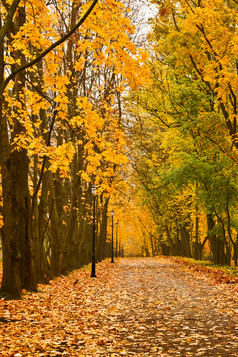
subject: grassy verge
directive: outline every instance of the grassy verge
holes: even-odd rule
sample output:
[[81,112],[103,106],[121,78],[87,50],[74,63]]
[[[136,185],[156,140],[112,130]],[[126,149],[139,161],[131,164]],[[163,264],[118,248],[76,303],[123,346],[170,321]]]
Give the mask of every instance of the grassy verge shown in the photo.
[[197,265],[212,268],[210,269],[221,271],[233,277],[233,276],[238,277],[238,267],[233,266],[221,265],[217,265],[209,261],[205,261],[197,260],[190,258],[182,258],[189,263]]
[[175,257],[171,257],[172,260],[180,264],[188,266],[188,267],[194,271],[197,271],[205,274],[213,279],[214,279],[219,283],[234,284],[238,284],[238,267],[232,266],[228,266],[216,265],[209,261],[204,261],[196,260],[191,258]]

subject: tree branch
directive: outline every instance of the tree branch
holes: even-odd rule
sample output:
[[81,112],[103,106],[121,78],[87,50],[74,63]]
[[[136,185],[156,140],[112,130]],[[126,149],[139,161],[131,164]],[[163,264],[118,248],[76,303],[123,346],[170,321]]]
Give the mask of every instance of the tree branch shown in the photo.
[[[54,43],[50,46],[33,60],[19,67],[12,72],[5,80],[2,84],[0,88],[0,96],[2,95],[6,87],[10,81],[11,80],[19,73],[30,67],[31,67],[38,62],[43,58],[50,52],[55,48],[67,40],[84,22],[90,14],[94,8],[98,1],[99,0],[93,0],[92,4],[75,26],[66,34],[60,39]],[[20,0],[16,0],[14,1],[19,3]]]
[[14,0],[11,5],[9,9],[5,24],[2,27],[0,31],[0,42],[2,42],[8,30],[14,16],[20,1],[21,0]]

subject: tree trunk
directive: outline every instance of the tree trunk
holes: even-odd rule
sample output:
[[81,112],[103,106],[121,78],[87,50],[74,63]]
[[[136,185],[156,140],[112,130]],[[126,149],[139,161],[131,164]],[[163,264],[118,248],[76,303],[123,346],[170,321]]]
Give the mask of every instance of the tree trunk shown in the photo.
[[190,241],[190,237],[185,225],[183,224],[181,228],[180,227],[181,242],[184,249],[184,254],[186,257],[190,257],[192,256],[191,251]]
[[221,245],[217,236],[213,231],[213,230],[215,226],[215,222],[212,216],[212,214],[207,214],[207,222],[208,234],[208,238],[210,242],[211,251],[211,255],[213,263],[218,264],[219,264],[221,251]]
[[[3,244],[2,248],[3,258],[3,275],[1,288],[1,292],[12,298],[20,298],[22,287],[20,278],[19,263],[21,257],[20,252],[19,229],[19,203],[17,199],[18,196],[17,191],[17,183],[18,177],[16,160],[15,156],[16,152],[12,153],[6,160],[7,152],[2,150],[1,157],[3,159],[2,166],[2,176],[3,198],[3,218],[4,222],[3,231]],[[3,136],[3,132],[1,129],[1,137]]]
[[[0,100],[0,150],[2,174],[3,202],[3,218],[4,222],[3,233],[3,275],[1,291],[10,297],[19,298],[21,294],[22,287],[31,290],[36,290],[36,283],[33,259],[33,252],[32,241],[29,227],[31,206],[28,185],[28,172],[29,164],[26,149],[17,148],[12,144],[15,137],[25,131],[19,120],[20,116],[17,106],[12,108],[13,114],[13,123],[10,134],[8,126],[7,120],[3,113],[4,98],[1,95]],[[22,98],[22,92],[25,82],[24,76],[16,75],[13,90],[16,100],[23,108],[25,104]],[[14,23],[11,24],[11,29],[8,34],[10,38],[25,22],[25,10],[22,6]],[[0,78],[0,84],[3,80],[4,68],[3,48],[1,43],[0,65],[1,69]],[[24,63],[25,59],[20,51],[15,51],[14,58]]]
[[194,257],[197,261],[200,257],[199,246],[199,220],[198,211],[198,207],[196,204],[196,209],[195,226],[195,242],[194,253]]

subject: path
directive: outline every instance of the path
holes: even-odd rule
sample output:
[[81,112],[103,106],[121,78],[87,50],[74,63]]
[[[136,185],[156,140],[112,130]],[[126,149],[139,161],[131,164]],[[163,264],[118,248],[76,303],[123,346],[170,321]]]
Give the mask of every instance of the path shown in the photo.
[[[14,305],[6,307],[12,309],[11,318],[22,316],[22,322],[14,322],[18,325],[19,338],[15,340],[15,355],[24,356],[94,356],[114,357],[125,356],[180,356],[229,357],[238,356],[238,306],[229,293],[223,292],[221,288],[210,283],[200,276],[196,275],[187,268],[163,258],[136,258],[134,259],[122,259],[115,264],[103,263],[97,267],[97,279],[88,279],[88,271],[84,271],[83,275],[78,271],[65,278],[61,278],[49,286],[43,286],[40,293],[26,296],[26,302],[21,301],[23,312],[21,316],[20,312],[13,314]],[[3,326],[7,337],[1,342],[10,346],[15,337],[13,333],[8,337],[9,332],[13,326],[9,323]],[[0,356],[15,356],[9,348],[8,353]],[[29,298],[34,307],[29,313]],[[33,301],[38,299],[38,303],[34,305]],[[37,305],[41,312],[37,312]]]

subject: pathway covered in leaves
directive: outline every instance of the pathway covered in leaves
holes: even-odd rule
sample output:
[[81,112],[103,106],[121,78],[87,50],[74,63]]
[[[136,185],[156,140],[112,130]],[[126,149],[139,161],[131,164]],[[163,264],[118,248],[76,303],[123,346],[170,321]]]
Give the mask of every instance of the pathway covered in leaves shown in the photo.
[[48,285],[40,286],[38,293],[26,294],[21,301],[0,301],[0,356],[38,356],[102,356],[106,357],[121,356],[198,356],[227,357],[238,356],[238,314],[237,295],[235,291],[235,284],[215,284],[207,277],[169,259],[162,258],[126,258],[118,260],[115,265],[107,261],[97,264],[97,279],[90,278],[90,267],[76,271],[68,276],[55,279]]

